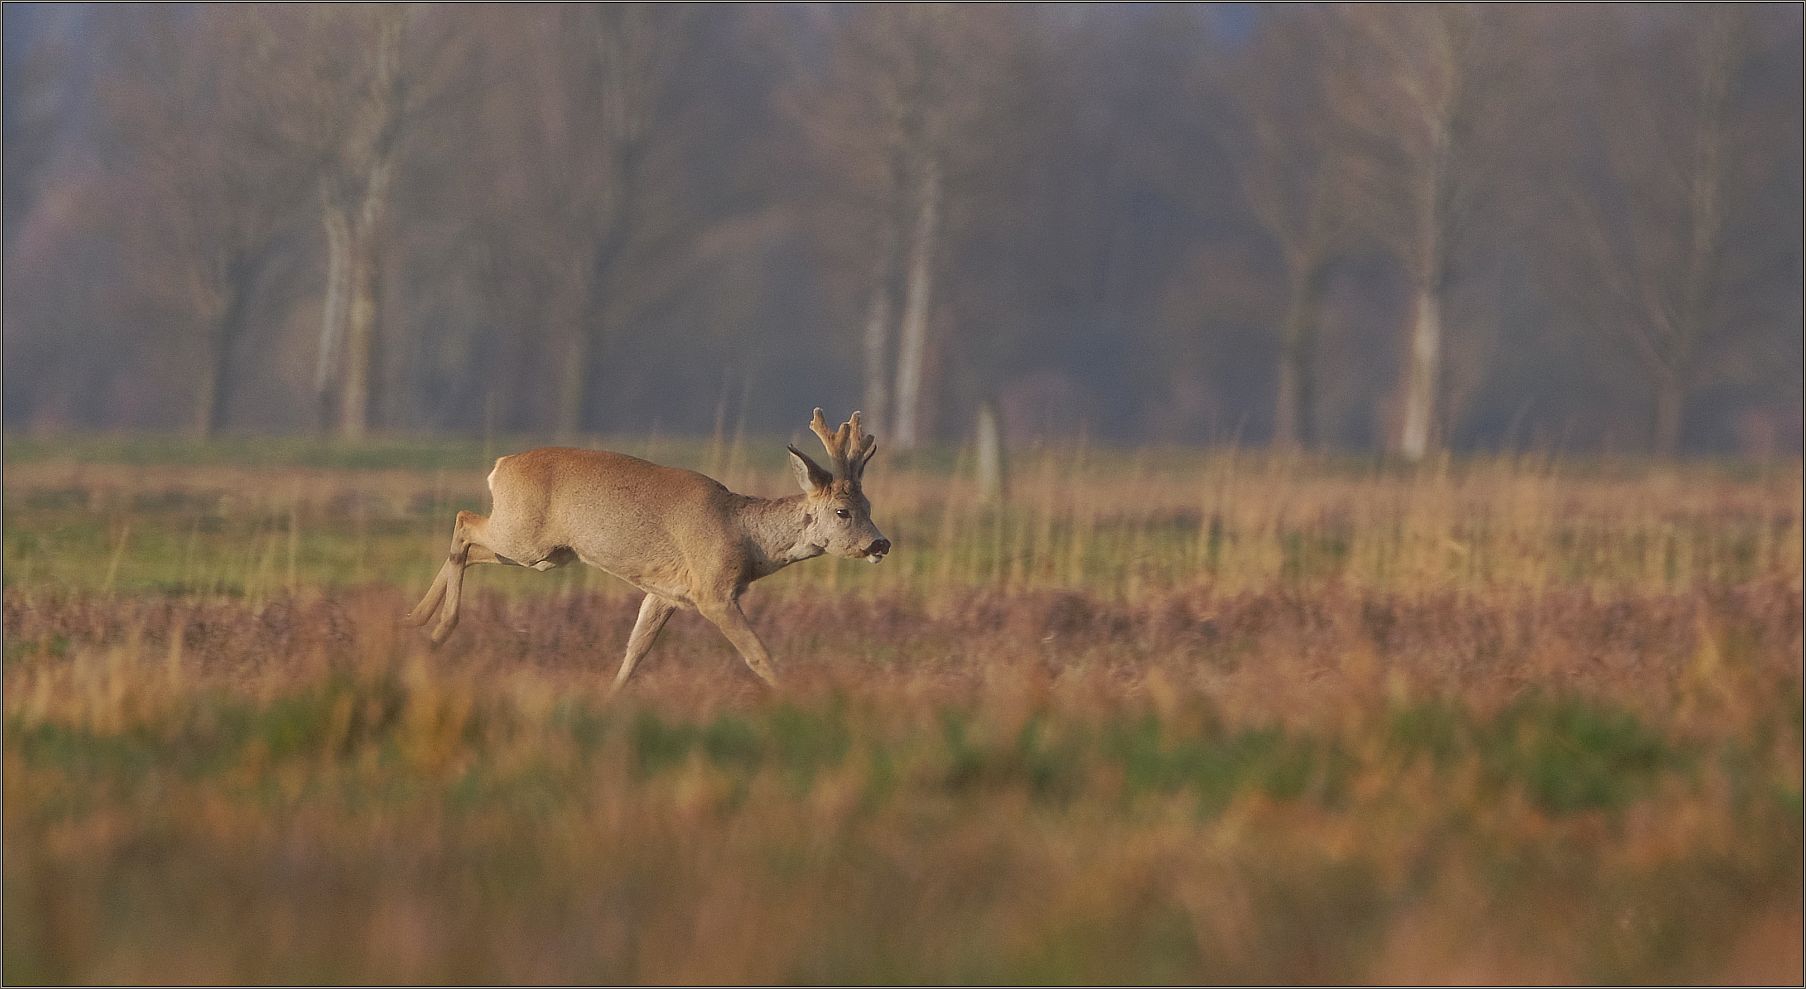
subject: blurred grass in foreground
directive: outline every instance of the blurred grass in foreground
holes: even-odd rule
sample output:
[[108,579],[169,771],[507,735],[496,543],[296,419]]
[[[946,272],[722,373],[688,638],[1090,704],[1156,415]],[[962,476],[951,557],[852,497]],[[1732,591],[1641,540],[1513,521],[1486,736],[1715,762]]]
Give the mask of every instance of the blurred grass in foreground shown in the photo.
[[[214,981],[1117,981],[1793,981],[1800,974],[1802,705],[1798,469],[1610,468],[1477,459],[1407,472],[1388,465],[1074,451],[1019,457],[1015,501],[1003,510],[973,503],[958,458],[872,477],[874,508],[900,551],[881,567],[817,560],[755,586],[748,605],[792,688],[774,699],[752,686],[726,643],[692,615],[676,618],[625,698],[608,705],[603,692],[635,615],[633,595],[604,574],[478,570],[461,631],[439,652],[394,622],[432,575],[453,510],[483,507],[483,462],[468,468],[169,462],[26,456],[9,440],[5,484],[4,977],[7,982]],[[785,492],[782,461],[728,445],[690,445],[688,456],[741,491]]]

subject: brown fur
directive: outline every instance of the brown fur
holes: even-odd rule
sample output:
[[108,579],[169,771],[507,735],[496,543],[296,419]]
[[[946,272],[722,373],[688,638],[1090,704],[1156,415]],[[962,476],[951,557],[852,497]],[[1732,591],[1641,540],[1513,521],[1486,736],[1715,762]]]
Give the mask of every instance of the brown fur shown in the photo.
[[617,453],[567,448],[542,448],[499,458],[488,479],[493,505],[489,517],[462,510],[456,517],[449,558],[408,620],[422,627],[438,615],[432,641],[440,644],[457,627],[463,572],[474,564],[497,563],[546,570],[577,560],[608,572],[647,592],[614,685],[623,686],[675,609],[692,607],[718,627],[762,680],[775,687],[777,679],[768,654],[737,602],[749,583],[797,561],[826,553],[879,561],[890,546],[872,522],[860,481],[874,449],[874,440],[860,432],[858,412],[831,434],[817,409],[812,424],[835,469],[830,474],[793,447],[789,451],[803,494],[771,499],[736,494],[706,475]]

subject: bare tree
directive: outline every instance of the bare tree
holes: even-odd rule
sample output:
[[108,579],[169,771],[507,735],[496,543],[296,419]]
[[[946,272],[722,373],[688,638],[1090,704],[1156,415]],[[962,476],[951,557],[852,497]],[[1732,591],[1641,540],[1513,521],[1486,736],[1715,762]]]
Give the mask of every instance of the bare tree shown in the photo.
[[861,376],[859,407],[883,429],[891,424],[896,324],[900,307],[909,174],[905,112],[907,108],[889,61],[894,37],[874,23],[887,15],[879,7],[839,15],[822,9],[814,19],[819,30],[833,32],[827,67],[813,78],[805,65],[795,69],[802,81],[783,94],[783,111],[806,145],[805,161],[817,171],[820,185],[832,191],[829,197],[803,195],[831,260],[849,267],[861,311],[859,345]]
[[542,424],[568,438],[596,428],[650,380],[726,380],[726,369],[658,368],[659,379],[627,365],[662,345],[660,330],[688,323],[681,337],[694,357],[733,340],[748,360],[756,360],[756,338],[744,325],[766,297],[763,285],[727,296],[718,287],[723,280],[743,278],[784,239],[784,221],[750,193],[762,151],[745,133],[768,133],[745,109],[758,95],[730,88],[745,77],[737,56],[723,51],[743,15],[725,12],[706,19],[681,6],[620,4],[557,7],[489,14],[483,57],[497,68],[471,124],[480,137],[472,154],[482,179],[453,178],[472,191],[471,234],[484,261],[471,274],[484,279],[491,332],[480,349],[520,386],[503,406],[516,424]]
[[225,423],[234,381],[233,358],[250,325],[265,275],[291,242],[307,168],[276,145],[268,125],[270,65],[253,10],[205,6],[188,12],[165,7],[143,11],[123,46],[104,98],[123,152],[116,161],[132,220],[128,244],[141,263],[133,268],[142,292],[159,300],[177,321],[194,327],[200,346],[196,367],[193,429],[202,437],[216,433]]
[[808,107],[818,152],[833,160],[853,163],[853,192],[871,219],[869,280],[862,338],[864,381],[862,405],[879,423],[889,423],[893,447],[906,450],[917,444],[921,395],[944,195],[945,75],[937,75],[951,11],[943,7],[883,5],[852,13],[839,27],[832,69]]
[[276,111],[288,153],[314,169],[327,260],[315,386],[321,428],[334,421],[341,436],[361,439],[374,423],[383,338],[384,270],[391,257],[390,223],[397,175],[409,140],[449,103],[468,95],[467,50],[475,40],[454,21],[421,4],[372,4],[310,8],[258,7],[265,45],[282,53],[278,70],[285,97]]
[[552,77],[544,79],[540,110],[528,147],[543,156],[544,188],[557,194],[548,244],[566,254],[561,266],[562,299],[556,321],[563,337],[555,423],[561,434],[573,435],[584,427],[597,357],[628,308],[623,303],[628,273],[667,218],[657,207],[669,205],[659,194],[670,178],[658,173],[660,144],[670,143],[673,118],[682,95],[678,76],[691,40],[693,13],[684,7],[630,3],[560,8],[549,21]]
[[1561,261],[1552,267],[1564,294],[1594,330],[1639,368],[1651,396],[1651,444],[1657,454],[1672,455],[1680,448],[1689,400],[1699,388],[1717,378],[1747,376],[1757,369],[1730,360],[1733,353],[1755,356],[1746,328],[1774,323],[1751,307],[1772,299],[1772,286],[1797,271],[1798,248],[1750,231],[1772,208],[1762,197],[1766,169],[1752,169],[1751,163],[1782,160],[1785,128],[1755,114],[1779,109],[1752,104],[1746,84],[1764,32],[1750,8],[1716,6],[1700,9],[1609,16],[1600,21],[1600,39],[1644,31],[1675,52],[1677,63],[1651,67],[1638,51],[1619,48],[1615,58],[1600,59],[1598,105],[1606,111],[1585,123],[1597,136],[1599,153],[1588,167],[1561,172],[1561,211],[1554,228]]
[[922,440],[933,321],[937,311],[950,211],[958,208],[961,182],[985,159],[1003,121],[998,98],[1007,85],[1008,12],[940,4],[878,5],[853,11],[832,22],[834,45],[828,70],[798,99],[796,109],[817,159],[838,173],[841,217],[856,218],[865,256],[861,350],[864,379],[862,405],[877,421],[888,422],[894,448],[911,449]]
[[1327,10],[1287,7],[1264,17],[1230,84],[1241,118],[1234,167],[1241,199],[1277,255],[1282,273],[1283,298],[1279,328],[1280,346],[1273,443],[1280,447],[1312,446],[1316,438],[1316,361],[1324,312],[1324,298],[1335,261],[1353,234],[1353,218],[1376,191],[1347,121],[1336,113],[1337,92],[1349,83],[1347,38],[1338,21]]
[[296,41],[304,46],[297,82],[307,113],[297,123],[303,144],[319,161],[319,206],[326,247],[327,269],[315,386],[322,426],[333,420],[340,435],[360,439],[371,426],[376,374],[382,275],[391,188],[399,148],[409,123],[410,77],[403,64],[403,32],[414,11],[404,4],[382,4],[363,7],[335,7],[310,11]]
[[1340,108],[1376,167],[1394,183],[1389,196],[1375,196],[1371,231],[1389,243],[1404,266],[1412,297],[1400,390],[1402,406],[1396,445],[1406,459],[1419,460],[1441,439],[1444,352],[1457,253],[1473,230],[1478,208],[1497,180],[1498,164],[1490,143],[1493,109],[1516,92],[1510,74],[1513,51],[1499,42],[1500,21],[1514,14],[1471,4],[1355,5],[1340,11],[1362,58]]

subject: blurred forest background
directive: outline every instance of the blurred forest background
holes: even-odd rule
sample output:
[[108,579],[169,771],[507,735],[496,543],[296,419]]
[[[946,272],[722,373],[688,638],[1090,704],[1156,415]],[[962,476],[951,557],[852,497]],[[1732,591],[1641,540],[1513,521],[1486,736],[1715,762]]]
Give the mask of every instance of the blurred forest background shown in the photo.
[[341,6],[7,6],[4,12],[4,418],[10,432],[140,430],[265,433],[516,433],[543,436],[799,429],[810,407],[863,408],[890,449],[964,440],[989,406],[1014,444],[1071,438],[1165,444],[1234,443],[1420,455],[1441,449],[1769,456],[1802,445],[1802,12],[1799,6]]

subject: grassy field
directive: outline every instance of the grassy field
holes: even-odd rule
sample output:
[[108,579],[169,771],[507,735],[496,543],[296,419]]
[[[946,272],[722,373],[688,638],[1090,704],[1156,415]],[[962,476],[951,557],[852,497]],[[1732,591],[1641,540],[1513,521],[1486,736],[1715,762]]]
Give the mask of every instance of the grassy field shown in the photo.
[[[387,443],[352,449],[300,442],[7,441],[4,483],[4,981],[25,982],[1794,981],[1802,977],[1801,465],[1668,465],[1481,458],[1426,465],[1085,449],[1023,453],[1006,506],[979,505],[957,452],[878,460],[868,482],[876,518],[898,547],[883,565],[814,560],[756,585],[746,604],[789,685],[769,696],[715,631],[693,615],[675,619],[626,695],[604,700],[638,603],[631,589],[595,571],[473,570],[460,631],[439,651],[397,620],[431,581],[457,509],[487,509],[481,478],[508,443]],[[706,470],[745,492],[789,491],[781,445],[620,440],[612,447]]]

